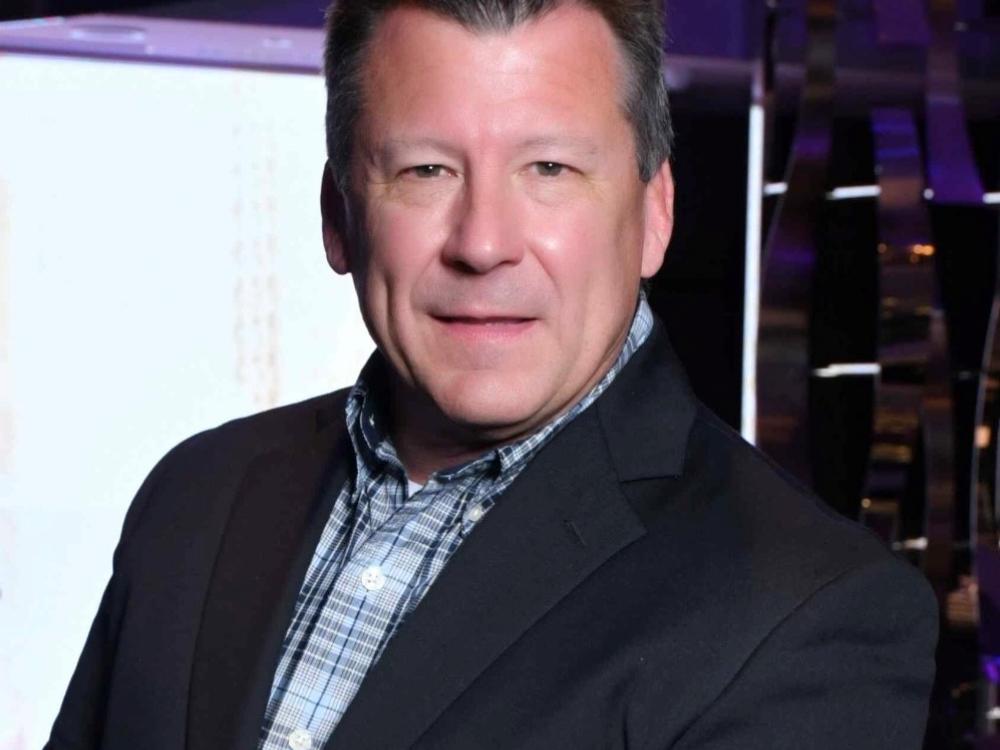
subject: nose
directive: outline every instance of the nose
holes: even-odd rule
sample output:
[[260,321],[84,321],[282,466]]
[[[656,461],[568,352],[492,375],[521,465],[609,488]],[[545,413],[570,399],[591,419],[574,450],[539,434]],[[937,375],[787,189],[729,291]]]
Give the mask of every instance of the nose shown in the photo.
[[457,205],[452,232],[444,249],[443,260],[449,265],[465,273],[485,274],[500,266],[519,263],[523,255],[523,249],[518,237],[518,227],[513,198],[503,179],[493,176],[481,175],[475,180],[469,180],[461,199]]

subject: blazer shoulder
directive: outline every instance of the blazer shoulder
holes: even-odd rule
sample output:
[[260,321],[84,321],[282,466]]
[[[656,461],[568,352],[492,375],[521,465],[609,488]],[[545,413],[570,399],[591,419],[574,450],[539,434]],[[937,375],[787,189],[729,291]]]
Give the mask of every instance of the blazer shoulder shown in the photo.
[[267,447],[278,445],[288,440],[311,435],[317,430],[327,427],[343,419],[343,410],[350,389],[345,388],[336,391],[231,420],[203,433],[217,440],[249,440]]
[[910,567],[894,555],[881,540],[858,523],[839,514],[699,402],[687,441],[682,471],[678,475],[624,483],[621,487],[646,527],[650,542],[661,549],[682,547],[686,559],[697,560],[699,575],[710,586],[725,585],[723,581],[745,581],[744,589],[735,588],[732,595],[773,608],[773,614],[796,607],[821,588],[853,570],[876,566],[912,581]]
[[730,508],[734,516],[754,531],[762,542],[775,549],[787,549],[801,555],[809,548],[825,551],[831,562],[847,568],[857,564],[881,562],[895,557],[878,537],[859,523],[837,512],[797,478],[756,447],[750,444],[737,432],[706,407],[701,404],[692,434],[692,461],[714,462],[719,481],[727,482]]
[[320,431],[343,423],[343,410],[349,389],[341,390],[231,420],[193,435],[177,444],[160,459],[147,476],[129,507],[123,526],[122,541],[130,536],[145,516],[154,497],[192,494],[183,490],[197,487],[199,496],[205,494],[205,490],[221,485],[233,477],[241,475],[243,470],[256,456],[300,442],[307,443]]
[[167,453],[163,460],[168,463],[180,459],[188,461],[220,452],[231,455],[241,453],[255,454],[279,447],[289,442],[309,438],[318,431],[343,421],[343,410],[349,390],[345,388],[301,401],[230,420],[189,437]]
[[[688,438],[682,471],[675,476],[624,483],[621,487],[645,523],[647,534],[635,544],[633,557],[658,595],[648,595],[650,631],[678,622],[689,632],[703,679],[699,683],[700,712],[713,703],[739,677],[744,665],[756,664],[762,675],[782,661],[767,654],[790,655],[785,664],[801,659],[792,646],[815,644],[832,631],[822,623],[835,622],[838,642],[850,642],[850,634],[870,626],[873,643],[904,633],[921,659],[921,680],[925,680],[927,650],[933,642],[937,607],[928,583],[916,568],[895,556],[880,539],[857,523],[840,515],[700,403]],[[676,602],[685,602],[679,614]],[[707,651],[697,645],[712,644]]]

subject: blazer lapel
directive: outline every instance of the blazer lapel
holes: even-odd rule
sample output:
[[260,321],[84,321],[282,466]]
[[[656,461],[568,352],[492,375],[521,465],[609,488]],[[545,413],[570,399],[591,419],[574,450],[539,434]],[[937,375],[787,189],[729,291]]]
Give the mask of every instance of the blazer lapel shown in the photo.
[[643,534],[643,527],[623,497],[599,427],[595,409],[590,408],[573,421],[530,464],[451,559],[409,619],[389,643],[378,663],[372,668],[327,745],[327,750],[346,750],[365,746],[387,750],[410,747],[457,696],[527,629],[611,555]]
[[662,323],[657,319],[648,341],[640,348],[609,389],[595,404],[610,456],[619,480],[623,483],[646,479],[680,475],[683,471],[688,439],[698,408],[698,404],[683,368],[670,344]]
[[317,419],[327,424],[311,431],[307,440],[294,440],[260,455],[248,466],[240,492],[234,502],[212,575],[196,649],[188,711],[188,749],[197,750],[255,747],[280,649],[300,585],[339,488],[347,478],[349,447],[346,430],[342,425],[343,399],[339,399]]

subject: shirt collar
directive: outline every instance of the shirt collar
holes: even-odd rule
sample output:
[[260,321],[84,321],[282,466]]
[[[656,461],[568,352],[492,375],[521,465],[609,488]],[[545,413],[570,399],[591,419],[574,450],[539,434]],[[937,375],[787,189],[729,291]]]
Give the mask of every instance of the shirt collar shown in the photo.
[[[446,483],[475,472],[498,474],[519,471],[549,439],[594,402],[607,389],[635,352],[647,339],[653,327],[653,316],[644,292],[641,291],[632,322],[621,351],[610,369],[586,396],[556,418],[521,440],[495,448],[470,461],[435,472],[428,481]],[[346,409],[347,427],[359,466],[363,462],[370,471],[392,471],[405,481],[405,471],[387,430],[387,415],[385,411],[387,383],[387,365],[379,352],[375,352],[364,367],[347,400]]]

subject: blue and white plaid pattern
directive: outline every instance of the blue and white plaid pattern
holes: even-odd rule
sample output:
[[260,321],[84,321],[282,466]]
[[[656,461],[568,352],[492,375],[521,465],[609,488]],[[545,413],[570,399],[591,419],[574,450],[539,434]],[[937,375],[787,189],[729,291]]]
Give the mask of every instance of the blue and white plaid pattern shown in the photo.
[[641,296],[627,339],[613,367],[581,402],[537,432],[518,442],[499,447],[461,466],[434,473],[420,490],[408,497],[406,473],[388,436],[380,431],[376,395],[362,375],[347,399],[347,423],[356,458],[356,478],[341,489],[310,564],[283,645],[259,739],[259,750],[309,750],[323,747],[352,700],[369,668],[376,662],[391,637],[414,608],[466,536],[541,447],[606,389],[652,329],[652,315],[645,298]]

